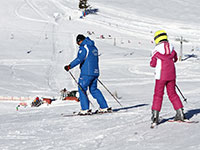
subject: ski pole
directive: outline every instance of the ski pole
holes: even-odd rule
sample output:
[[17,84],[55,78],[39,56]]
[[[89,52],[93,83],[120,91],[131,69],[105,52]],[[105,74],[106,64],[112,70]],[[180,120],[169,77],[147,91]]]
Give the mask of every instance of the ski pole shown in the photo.
[[175,85],[182,97],[183,97],[185,103],[186,102],[187,104],[187,100],[183,95],[181,91],[177,85]]
[[123,106],[122,105],[117,99],[108,89],[99,79],[98,80],[100,83],[108,92],[117,102],[122,108]]
[[[75,78],[71,72],[72,71],[67,71],[69,72],[71,76],[74,80],[80,89],[85,95],[87,98],[88,98],[87,94],[86,94],[80,85]],[[88,99],[91,104],[94,108],[94,106],[93,103]]]

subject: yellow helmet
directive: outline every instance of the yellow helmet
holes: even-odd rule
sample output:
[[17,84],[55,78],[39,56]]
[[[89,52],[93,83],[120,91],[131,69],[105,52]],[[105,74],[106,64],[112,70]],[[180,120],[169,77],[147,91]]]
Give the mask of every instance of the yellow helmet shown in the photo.
[[166,31],[162,30],[158,30],[160,31],[155,32],[154,36],[154,40],[156,44],[156,45],[160,43],[162,41],[167,41],[168,39],[168,37]]

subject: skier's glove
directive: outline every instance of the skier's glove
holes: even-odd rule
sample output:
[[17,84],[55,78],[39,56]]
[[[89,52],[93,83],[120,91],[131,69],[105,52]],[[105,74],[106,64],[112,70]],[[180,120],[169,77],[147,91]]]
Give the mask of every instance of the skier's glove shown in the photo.
[[63,68],[67,71],[69,71],[71,69],[70,66],[71,65],[67,65]]

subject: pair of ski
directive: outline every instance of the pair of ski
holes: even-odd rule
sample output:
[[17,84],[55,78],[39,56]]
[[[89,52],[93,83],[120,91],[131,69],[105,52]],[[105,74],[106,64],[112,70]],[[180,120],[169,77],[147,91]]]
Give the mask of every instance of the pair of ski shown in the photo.
[[99,113],[99,111],[97,110],[88,114],[83,115],[78,113],[79,112],[74,112],[71,114],[63,114],[65,113],[61,114],[63,117],[68,117],[81,116],[87,116],[98,115],[107,114],[119,112],[123,112],[125,111],[120,111],[117,109],[112,110],[111,112]]
[[[186,123],[190,124],[199,123],[199,121],[193,121],[186,119],[184,121],[178,120],[176,121],[172,119],[166,121],[169,122],[173,123],[171,122],[176,123]],[[154,129],[153,128],[157,127],[162,121],[160,121],[160,123],[156,124],[158,123],[152,123],[150,127],[150,128]]]
[[[68,117],[81,116],[86,116],[101,115],[105,114],[118,113],[123,112],[123,113],[127,111],[120,111],[120,109],[114,109],[110,112],[104,113],[99,113],[97,109],[96,111],[89,113],[91,114],[85,115],[81,115],[77,112],[73,112],[72,114],[60,114],[64,117]],[[152,129],[156,127],[163,122],[180,123],[185,123],[192,124],[199,123],[199,121],[193,121],[186,119],[183,121],[177,121],[170,119],[171,120],[163,119],[157,124],[158,123],[152,123],[150,127],[151,129],[152,127]]]

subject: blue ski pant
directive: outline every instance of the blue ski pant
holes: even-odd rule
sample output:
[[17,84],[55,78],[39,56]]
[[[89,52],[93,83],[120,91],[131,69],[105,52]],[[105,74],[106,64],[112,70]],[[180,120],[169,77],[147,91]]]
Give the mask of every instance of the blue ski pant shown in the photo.
[[92,76],[82,75],[81,77],[80,75],[79,81],[79,85],[80,85],[82,89],[81,90],[79,86],[78,88],[80,99],[81,109],[84,110],[90,109],[89,108],[89,102],[87,94],[87,90],[89,86],[89,90],[91,94],[97,101],[100,107],[100,108],[105,109],[103,108],[108,108],[107,102],[106,101],[100,90],[97,88],[97,84],[98,76]]

